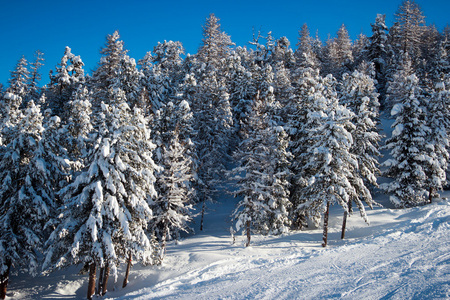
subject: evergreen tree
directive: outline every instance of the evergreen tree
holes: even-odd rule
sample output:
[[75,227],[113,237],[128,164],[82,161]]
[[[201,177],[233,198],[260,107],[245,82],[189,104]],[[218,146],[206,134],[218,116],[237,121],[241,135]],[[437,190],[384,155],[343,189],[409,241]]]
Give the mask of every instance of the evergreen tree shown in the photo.
[[356,66],[367,60],[367,49],[370,43],[370,41],[368,37],[362,33],[358,35],[358,38],[354,43],[352,47],[352,53],[354,60],[353,65]]
[[287,135],[282,127],[277,125],[273,118],[274,102],[273,89],[269,89],[268,93],[264,93],[267,98],[256,98],[253,104],[253,109],[248,121],[249,131],[248,137],[241,143],[235,157],[240,165],[233,170],[234,178],[238,180],[238,189],[234,194],[243,196],[232,216],[236,227],[237,231],[243,230],[247,235],[246,247],[250,245],[251,232],[266,234],[281,234],[287,232],[290,222],[288,217],[290,205],[289,198],[289,180],[290,172],[288,167],[290,155],[287,151],[288,142]]
[[431,160],[427,163],[430,165],[426,168],[427,180],[426,184],[429,188],[429,201],[431,202],[433,197],[438,196],[437,191],[442,190],[446,183],[446,171],[448,167],[449,157],[449,146],[448,134],[450,127],[450,113],[449,109],[450,99],[450,93],[445,85],[449,82],[444,82],[444,78],[436,82],[435,87],[432,91],[428,106],[428,116],[429,121],[428,126],[431,132],[427,137],[427,141],[430,152]]
[[304,53],[313,53],[313,42],[314,42],[311,36],[310,37],[310,32],[308,27],[306,23],[305,23],[299,32],[298,42],[297,44],[297,48],[295,52],[296,64],[297,66],[302,63],[305,58],[304,57]]
[[425,18],[418,4],[412,0],[404,0],[395,14],[396,20],[389,33],[389,42],[393,47],[396,54],[399,55],[401,52],[409,54],[412,60],[413,66],[417,65],[421,56],[421,49],[423,45],[423,39],[422,39],[425,29]]
[[[95,284],[95,274],[97,266],[116,272],[116,267],[120,260],[131,257],[146,264],[152,263],[150,241],[146,233],[147,225],[151,218],[152,212],[149,206],[149,197],[156,197],[154,171],[156,167],[151,157],[154,146],[150,141],[149,130],[140,110],[136,108],[131,114],[124,92],[119,89],[110,89],[108,97],[113,100],[111,105],[102,104],[102,110],[97,119],[95,129],[97,137],[89,154],[87,167],[76,177],[75,181],[60,191],[64,204],[60,211],[60,222],[50,237],[44,267],[50,269],[81,263],[90,265],[90,281],[88,291],[88,298],[92,297],[92,288]],[[105,291],[107,281],[105,281],[103,291]]]
[[414,74],[414,70],[413,68],[411,59],[407,52],[404,55],[400,56],[400,62],[397,64],[395,64],[396,69],[392,76],[388,79],[385,103],[385,109],[392,109],[394,105],[400,102],[404,95],[404,83],[406,78]]
[[369,39],[369,44],[366,49],[365,54],[367,61],[373,64],[375,71],[376,88],[380,95],[380,104],[381,106],[385,103],[386,85],[386,76],[388,60],[388,55],[387,53],[388,49],[387,40],[388,42],[387,31],[388,29],[385,23],[386,15],[378,14],[374,23],[371,24],[372,30],[372,35]]
[[89,134],[93,131],[93,126],[91,120],[92,108],[91,99],[91,95],[85,86],[81,86],[73,93],[73,100],[69,102],[69,107],[68,118],[66,127],[70,136],[66,140],[68,154],[75,163],[74,167],[77,170],[81,170],[85,166],[84,161],[89,151],[88,151],[91,146],[92,140]]
[[336,78],[340,78],[343,73],[351,71],[352,69],[354,59],[352,51],[352,44],[347,30],[344,24],[340,28],[337,33],[337,37],[333,39],[328,39],[326,47],[326,62],[324,70],[322,71],[324,75],[331,74]]
[[[353,116],[352,112],[343,106],[339,105],[336,95],[331,86],[327,86],[334,80],[329,76],[322,81],[325,87],[321,95],[316,95],[308,113],[308,120],[305,126],[306,139],[311,141],[302,155],[302,159],[305,163],[299,181],[298,197],[294,203],[294,215],[298,216],[297,222],[305,222],[310,219],[316,227],[325,213],[326,220],[328,216],[328,208],[330,204],[338,204],[343,207],[344,212],[349,212],[349,201],[355,201],[361,210],[361,216],[367,221],[360,198],[361,193],[368,194],[369,192],[357,175],[358,166],[357,157],[350,150],[353,144],[351,131],[355,127],[350,121]],[[327,222],[324,223],[324,247],[326,244]]]
[[30,66],[30,70],[31,70],[29,78],[29,89],[27,99],[25,99],[26,102],[30,101],[28,100],[38,101],[40,97],[40,89],[38,86],[38,84],[41,79],[41,75],[39,72],[40,69],[43,65],[44,58],[43,57],[44,54],[40,51],[38,49],[35,53],[35,59],[33,62],[29,64]]
[[[196,136],[194,142],[198,152],[199,165],[197,173],[199,177],[197,191],[198,197],[203,206],[202,211],[202,217],[205,211],[205,203],[212,200],[212,196],[218,184],[222,181],[225,168],[225,163],[231,144],[232,112],[228,92],[226,88],[226,70],[225,63],[232,44],[228,35],[221,31],[219,21],[212,13],[207,20],[203,30],[203,42],[198,52],[195,63],[193,66],[198,87],[191,105],[195,121],[194,129]],[[201,220],[200,229],[204,226]]]
[[427,191],[426,186],[428,164],[431,160],[429,146],[426,140],[431,131],[427,125],[426,112],[421,105],[420,101],[421,93],[417,77],[413,74],[406,77],[399,76],[397,85],[399,88],[399,103],[394,106],[392,114],[397,116],[392,128],[394,128],[391,138],[386,141],[386,148],[390,150],[391,159],[387,160],[382,164],[388,168],[383,175],[393,178],[394,182],[380,186],[387,192],[392,193],[389,200],[397,207],[405,207],[416,206],[424,203]]
[[191,213],[194,193],[192,184],[195,176],[192,143],[190,139],[191,133],[192,114],[190,111],[189,105],[186,101],[182,101],[177,107],[170,101],[157,112],[153,126],[154,134],[153,138],[157,147],[155,151],[155,163],[161,167],[160,171],[157,174],[157,180],[155,184],[158,195],[151,206],[155,216],[151,224],[151,230],[162,243],[162,248],[161,259],[163,258],[166,247],[166,240],[179,239],[179,231],[190,231],[188,224],[192,217]]
[[[293,83],[295,88],[294,92],[294,96],[290,104],[286,110],[286,114],[288,114],[288,121],[285,127],[290,139],[289,150],[293,156],[290,168],[293,175],[291,182],[291,201],[297,204],[301,196],[301,174],[306,163],[303,156],[312,141],[308,139],[306,126],[308,121],[312,120],[307,116],[314,102],[319,98],[323,96],[324,88],[320,74],[314,60],[310,60],[308,55],[305,53],[305,59],[303,64],[296,70],[297,78]],[[302,216],[294,212],[291,217],[294,223],[294,227],[301,228],[304,224],[302,220]],[[308,126],[312,126],[309,122]]]
[[54,213],[55,204],[53,196],[53,188],[50,182],[51,171],[48,167],[48,163],[42,155],[39,146],[43,130],[42,122],[43,118],[39,106],[35,106],[33,101],[30,101],[26,110],[15,126],[10,126],[8,142],[2,149],[0,175],[2,186],[0,190],[0,253],[0,259],[1,287],[2,293],[6,291],[6,286],[11,268],[16,272],[28,272],[34,275],[38,274],[39,262],[47,232],[46,224]]
[[229,100],[232,111],[234,128],[233,129],[232,149],[235,149],[239,143],[243,140],[245,133],[244,125],[251,111],[252,100],[257,91],[252,77],[252,69],[254,65],[250,66],[246,66],[247,62],[245,56],[249,55],[247,49],[239,48],[235,51],[233,51],[227,59],[229,67],[227,78],[228,83],[227,88],[229,92]]
[[124,50],[124,43],[120,38],[119,32],[115,31],[112,35],[107,35],[105,46],[100,52],[102,57],[97,68],[93,73],[90,85],[93,92],[93,107],[99,110],[101,102],[108,104],[114,101],[109,92],[111,88],[119,88],[125,92],[126,98],[131,108],[137,105],[142,107],[141,98],[141,93],[140,84],[142,75],[137,68],[135,60],[127,55],[128,50]]
[[84,83],[85,79],[83,68],[84,64],[79,56],[75,56],[71,51],[72,48],[66,47],[63,57],[61,58],[61,62],[56,68],[56,72],[50,71],[50,83],[47,95],[49,98],[48,106],[52,109],[52,113],[61,117],[65,123],[66,119],[67,103],[69,102],[73,92],[81,85]]
[[10,93],[15,95],[21,98],[22,102],[25,98],[29,91],[29,78],[30,74],[27,68],[28,63],[25,57],[23,56],[18,62],[15,67],[15,69],[11,73],[9,81],[8,79],[9,86],[6,91],[6,93]]

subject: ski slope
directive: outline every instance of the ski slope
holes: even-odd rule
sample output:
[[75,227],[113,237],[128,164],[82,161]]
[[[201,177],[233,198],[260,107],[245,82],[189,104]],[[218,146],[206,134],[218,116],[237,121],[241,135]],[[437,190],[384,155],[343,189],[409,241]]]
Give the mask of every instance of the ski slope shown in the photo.
[[[356,299],[449,299],[450,292],[450,201],[438,200],[427,206],[400,210],[385,208],[376,208],[368,212],[371,223],[369,227],[355,212],[348,222],[346,240],[340,240],[342,212],[340,207],[332,207],[330,218],[329,247],[321,248],[322,229],[314,229],[293,232],[284,236],[253,236],[251,247],[244,248],[245,237],[238,235],[234,245],[229,230],[229,216],[237,200],[224,194],[218,203],[211,205],[205,223],[205,231],[184,238],[178,243],[169,243],[167,255],[161,267],[144,267],[137,265],[132,268],[129,285],[122,290],[124,266],[120,268],[116,283],[110,278],[106,299],[317,299],[325,298]],[[12,299],[84,299],[87,291],[87,275],[78,275],[78,267],[53,273],[46,277],[12,276],[8,296]]]

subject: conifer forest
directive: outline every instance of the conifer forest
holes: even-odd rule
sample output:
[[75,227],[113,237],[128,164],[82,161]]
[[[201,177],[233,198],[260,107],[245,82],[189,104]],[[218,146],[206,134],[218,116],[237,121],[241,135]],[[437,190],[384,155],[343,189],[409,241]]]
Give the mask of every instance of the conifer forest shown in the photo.
[[[217,197],[218,188],[236,196],[236,206],[230,218],[232,235],[243,234],[249,247],[254,235],[277,235],[323,227],[322,247],[326,247],[330,205],[340,207],[343,213],[342,238],[347,217],[355,213],[368,223],[367,210],[380,205],[373,197],[374,191],[385,193],[393,207],[400,209],[422,206],[433,202],[448,185],[450,114],[450,26],[441,31],[426,23],[424,14],[414,0],[405,0],[399,5],[393,25],[388,29],[383,13],[374,17],[371,35],[351,40],[345,24],[326,40],[322,40],[304,24],[299,30],[298,41],[272,37],[271,32],[256,32],[247,45],[236,45],[222,28],[218,16],[210,14],[203,26],[203,38],[196,54],[186,54],[180,41],[161,41],[141,59],[129,57],[118,31],[107,35],[98,64],[89,75],[82,60],[69,46],[61,50],[61,60],[50,73],[50,83],[39,86],[45,54],[37,50],[33,58],[20,58],[6,83],[0,86],[0,299],[5,299],[11,274],[47,275],[56,270],[77,265],[89,276],[87,298],[105,294],[109,276],[116,276],[119,266],[126,266],[125,288],[132,263],[147,266],[160,265],[166,257],[168,242],[180,239],[180,234],[191,233],[193,217],[200,219],[200,230],[208,226],[203,217]],[[388,137],[381,132],[383,122],[392,122]]]

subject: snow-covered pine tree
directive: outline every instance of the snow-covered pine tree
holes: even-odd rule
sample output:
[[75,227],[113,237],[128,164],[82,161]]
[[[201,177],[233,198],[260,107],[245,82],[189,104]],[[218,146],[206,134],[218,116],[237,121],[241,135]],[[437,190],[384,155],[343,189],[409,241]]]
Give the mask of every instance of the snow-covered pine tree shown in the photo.
[[[301,195],[301,175],[305,162],[302,155],[310,145],[313,142],[307,138],[307,131],[305,127],[309,118],[308,113],[317,97],[322,97],[323,89],[322,78],[320,77],[319,70],[315,64],[315,60],[311,59],[309,54],[304,52],[304,59],[296,71],[296,80],[293,84],[295,88],[294,91],[294,96],[288,107],[285,107],[285,110],[288,115],[288,121],[285,128],[290,138],[289,149],[293,156],[290,168],[293,176],[291,182],[291,202],[297,203]],[[301,228],[304,224],[302,217],[296,213],[294,208],[291,217],[295,228]]]
[[404,83],[406,78],[414,74],[414,70],[412,64],[410,55],[407,53],[403,53],[399,58],[399,63],[395,63],[393,67],[396,68],[393,72],[388,78],[384,109],[389,110],[389,111],[404,98]]
[[[355,127],[350,121],[353,117],[353,113],[345,107],[338,104],[338,100],[332,86],[328,85],[334,81],[330,74],[323,80],[324,88],[323,92],[315,95],[314,100],[308,112],[308,120],[304,129],[306,133],[306,139],[310,141],[301,159],[305,162],[299,181],[298,198],[294,204],[294,214],[298,216],[298,222],[312,221],[314,225],[318,226],[324,214],[327,220],[328,204],[339,204],[347,213],[349,209],[348,203],[352,200],[356,202],[358,207],[364,206],[360,202],[360,192],[369,193],[362,183],[361,179],[357,177],[358,164],[356,155],[352,154],[350,150],[353,143],[351,131]],[[324,247],[327,243],[326,235],[328,226],[324,226]]]
[[429,92],[431,92],[431,96],[428,102],[428,126],[431,132],[426,136],[428,150],[430,150],[431,159],[428,163],[430,165],[426,168],[427,180],[426,184],[429,189],[429,195],[428,199],[431,204],[432,198],[438,196],[437,192],[442,189],[447,183],[446,171],[448,167],[449,157],[449,141],[448,134],[450,130],[450,92],[447,86],[449,83],[448,76],[443,75],[441,80],[435,82],[435,88]]
[[280,120],[284,125],[288,122],[290,111],[289,111],[292,100],[294,96],[293,92],[294,90],[291,83],[291,75],[289,69],[285,68],[283,62],[278,62],[275,66],[274,91],[276,99],[278,99],[280,107],[278,113],[280,116]]
[[16,272],[27,272],[33,275],[37,275],[39,266],[40,254],[43,250],[43,245],[48,231],[45,226],[54,212],[55,204],[53,196],[54,187],[51,186],[50,180],[51,172],[48,162],[40,153],[39,145],[42,137],[43,128],[42,123],[43,117],[40,111],[40,107],[35,105],[33,101],[30,101],[25,111],[15,126],[9,127],[7,143],[1,148],[0,179],[2,186],[0,193],[0,270],[2,287],[0,287],[1,294],[6,292],[9,274],[12,269]]
[[91,95],[85,86],[80,86],[74,93],[72,99],[68,105],[69,109],[68,113],[68,117],[66,125],[70,138],[66,138],[66,142],[68,153],[74,163],[74,170],[78,171],[85,167],[84,160],[89,152],[90,144],[93,142],[89,134],[94,129],[91,120],[92,108],[91,99]]
[[10,77],[8,81],[9,86],[6,91],[7,93],[11,93],[19,97],[21,97],[22,101],[25,99],[29,91],[29,79],[30,73],[27,67],[28,63],[25,57],[23,55],[17,63],[14,69],[11,73]]
[[47,93],[48,101],[48,106],[52,109],[52,113],[59,116],[65,122],[66,120],[67,104],[70,100],[72,94],[79,86],[83,84],[85,80],[84,71],[84,64],[79,56],[75,56],[71,51],[71,48],[66,46],[65,51],[60,63],[56,68],[56,72],[50,71],[50,82]]
[[277,39],[271,53],[269,61],[276,74],[278,71],[277,65],[281,68],[289,70],[295,65],[295,59],[294,52],[290,46],[290,42],[286,37],[282,37]]
[[299,30],[299,35],[297,44],[297,48],[294,53],[294,54],[296,61],[296,67],[297,69],[299,65],[301,65],[305,58],[303,53],[313,53],[313,40],[311,36],[310,37],[310,32],[308,27],[306,23],[304,25],[303,23],[301,30]]
[[398,88],[398,102],[391,111],[392,115],[396,115],[396,119],[392,126],[393,130],[392,135],[386,142],[385,148],[390,150],[391,158],[385,161],[382,165],[387,167],[383,175],[393,178],[393,182],[380,185],[387,193],[391,193],[390,200],[396,207],[409,207],[423,204],[426,200],[427,189],[426,185],[427,179],[427,171],[428,165],[431,160],[429,146],[427,142],[427,136],[430,135],[431,131],[427,123],[426,112],[419,101],[422,94],[418,79],[414,74],[407,76],[398,76],[396,84]]
[[395,15],[396,21],[389,31],[389,42],[398,56],[401,52],[410,54],[413,66],[416,66],[421,56],[421,48],[423,44],[422,38],[425,30],[425,18],[421,9],[417,3],[413,0],[404,0],[398,9]]
[[150,231],[161,241],[161,248],[160,259],[164,258],[166,248],[167,244],[167,240],[175,239],[179,239],[179,231],[185,231],[186,232],[190,230],[188,224],[192,218],[192,209],[194,191],[192,182],[195,176],[192,146],[190,139],[191,131],[192,116],[187,101],[181,101],[179,105],[177,106],[170,102],[162,106],[155,116],[153,127],[154,133],[153,138],[157,147],[155,151],[155,163],[160,167],[155,185],[158,196],[153,201],[151,207],[154,213],[154,217],[151,223]]
[[361,32],[358,36],[357,40],[353,43],[352,48],[352,55],[354,59],[353,62],[353,66],[357,66],[367,59],[367,49],[370,43],[370,41],[368,37],[362,33]]
[[135,60],[127,55],[128,50],[124,50],[124,43],[120,38],[119,32],[115,31],[112,35],[107,36],[105,45],[100,52],[102,55],[97,69],[93,72],[92,77],[88,85],[93,94],[93,110],[100,109],[101,103],[109,104],[114,101],[109,92],[111,88],[119,88],[125,93],[127,101],[131,108],[137,105],[142,108],[141,97],[141,90],[140,86],[142,74],[137,68]]
[[34,55],[35,59],[33,62],[29,63],[30,67],[29,84],[28,82],[29,89],[27,97],[24,102],[28,102],[29,100],[38,101],[41,95],[41,88],[39,88],[38,84],[41,79],[40,68],[44,65],[43,62],[44,60],[43,55],[44,55],[41,51],[37,50]]
[[148,110],[154,113],[164,104],[173,101],[184,79],[183,61],[182,56],[185,52],[181,42],[165,41],[155,46],[153,51],[155,55],[153,57],[151,52],[149,52],[141,59],[137,62],[141,66],[142,76],[141,84],[145,90],[144,92],[148,108]]
[[248,136],[240,145],[234,156],[239,165],[232,171],[232,180],[237,180],[238,188],[234,195],[243,196],[232,216],[237,231],[245,232],[247,236],[246,246],[250,246],[251,232],[263,234],[281,234],[288,231],[290,223],[288,216],[290,207],[289,194],[289,180],[290,172],[288,167],[290,155],[287,151],[288,137],[283,128],[273,120],[273,115],[276,108],[272,86],[264,94],[266,98],[260,98],[258,93],[253,103],[253,108],[248,120]]
[[[356,70],[351,75],[344,74],[340,89],[341,97],[340,102],[351,110],[354,114],[352,121],[355,126],[351,131],[353,139],[353,143],[350,151],[356,156],[358,163],[358,169],[355,175],[355,181],[363,180],[354,186],[357,188],[360,184],[369,189],[377,186],[377,178],[380,173],[378,159],[381,155],[379,151],[379,144],[382,138],[377,127],[379,116],[379,108],[378,95],[375,88],[373,79],[368,75]],[[357,192],[361,201],[356,201],[362,217],[367,221],[364,206],[362,206],[362,201],[366,203],[371,209],[375,203],[370,193],[364,189]],[[342,236],[344,238],[347,213],[345,211]],[[352,213],[352,199],[349,203],[349,212]]]
[[352,44],[347,30],[345,25],[343,24],[338,31],[336,38],[332,39],[330,38],[327,42],[325,50],[326,55],[325,56],[326,61],[322,70],[323,75],[332,74],[336,78],[341,78],[343,73],[351,71],[353,68],[353,62],[354,60],[352,52]]
[[243,48],[239,48],[234,51],[233,50],[227,60],[228,69],[227,76],[227,88],[231,97],[229,99],[233,115],[233,130],[232,149],[234,150],[244,137],[244,123],[250,113],[253,96],[256,94],[256,88],[253,83],[252,74],[251,70],[246,64],[246,57],[249,56],[247,49]]
[[388,29],[385,23],[386,15],[378,14],[374,23],[371,24],[372,30],[372,35],[369,39],[370,43],[367,48],[366,53],[366,57],[368,61],[374,64],[375,70],[375,78],[377,82],[377,89],[379,92],[382,100],[384,100],[384,96],[385,90],[386,80],[385,76],[387,60],[387,51],[386,47],[387,39],[387,31]]
[[[194,141],[199,159],[198,174],[197,197],[202,204],[202,216],[204,215],[206,202],[211,201],[216,188],[223,179],[225,164],[230,148],[230,138],[232,131],[232,112],[229,100],[229,95],[226,89],[226,68],[225,63],[232,44],[228,35],[221,31],[219,21],[212,13],[203,28],[203,42],[197,54],[193,71],[196,76],[197,89],[194,100],[191,104],[192,111],[195,119],[194,130],[196,134]],[[203,229],[203,216],[199,227]]]
[[[147,225],[153,215],[149,205],[149,198],[156,196],[154,171],[156,167],[151,157],[154,146],[150,141],[150,133],[143,115],[137,108],[131,113],[123,90],[110,88],[108,96],[112,105],[101,104],[102,111],[96,116],[95,129],[97,136],[87,160],[87,167],[76,177],[75,181],[60,191],[64,204],[60,211],[60,222],[49,238],[44,268],[49,269],[58,268],[81,263],[90,265],[90,281],[88,291],[88,299],[92,296],[97,266],[109,268],[115,273],[117,264],[122,260],[131,256],[145,264],[152,263],[150,241],[146,233]],[[105,279],[103,292],[107,283]]]

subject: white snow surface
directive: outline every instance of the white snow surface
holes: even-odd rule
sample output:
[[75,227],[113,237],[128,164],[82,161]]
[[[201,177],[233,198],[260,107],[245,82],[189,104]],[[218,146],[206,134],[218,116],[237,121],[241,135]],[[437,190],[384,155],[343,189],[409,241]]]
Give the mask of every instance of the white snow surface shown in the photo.
[[[365,223],[357,211],[349,218],[345,240],[340,239],[342,212],[340,206],[333,206],[330,213],[329,247],[321,247],[322,232],[321,228],[292,232],[283,236],[252,236],[251,247],[244,248],[245,236],[238,235],[233,246],[230,234],[230,214],[238,200],[223,193],[218,202],[210,206],[205,221],[205,230],[194,235],[186,236],[178,243],[169,243],[167,253],[162,266],[145,267],[138,265],[132,267],[127,288],[121,288],[126,265],[120,266],[118,280],[110,279],[105,299],[323,299],[327,298],[350,299],[448,299],[450,294],[450,201],[445,199],[437,200],[432,204],[420,207],[404,209],[376,208],[367,212],[370,222],[370,227]],[[88,275],[78,275],[79,267],[72,267],[51,274],[45,277],[32,277],[25,275],[12,275],[6,299],[86,299]],[[377,201],[389,205],[385,196],[378,195]],[[450,191],[443,194],[448,197]]]

